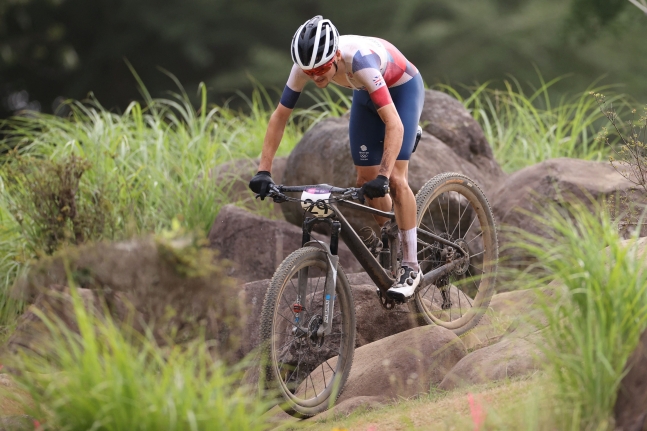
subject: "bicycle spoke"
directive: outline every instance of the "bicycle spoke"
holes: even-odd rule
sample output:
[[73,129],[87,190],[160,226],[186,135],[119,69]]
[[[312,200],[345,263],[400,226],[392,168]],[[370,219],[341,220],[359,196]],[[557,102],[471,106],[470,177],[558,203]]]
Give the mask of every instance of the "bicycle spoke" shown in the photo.
[[285,320],[291,325],[294,325],[294,321],[291,321],[284,316],[280,313],[277,310],[277,314]]
[[473,241],[483,235],[483,231],[481,231],[477,236],[473,238],[469,241],[467,242],[467,246],[468,245]]
[[468,256],[471,258],[474,257],[481,255],[485,253],[485,250],[482,251],[476,254]]
[[445,227],[445,232],[448,232],[449,230],[445,221],[445,220],[441,204],[440,200],[439,199],[438,203],[442,219],[443,219],[443,223]]
[[[315,288],[315,290],[311,296],[310,304],[309,307],[312,308],[312,305],[315,297],[318,290],[319,284],[321,278],[319,277],[317,281],[317,285]],[[325,281],[324,284],[325,286]]]
[[455,233],[457,227],[459,229],[459,233],[458,238],[463,238],[461,237],[460,228],[460,222],[462,219],[462,217],[470,206],[471,205],[467,205],[465,208],[465,209],[461,215],[460,212],[460,203],[459,206],[459,219],[457,224],[452,232],[450,236],[453,237],[454,232]]
[[459,309],[460,317],[462,317],[462,313],[461,298],[461,291],[457,288],[458,293],[459,305]]
[[433,230],[429,230],[429,228],[425,226],[426,230],[434,232],[437,232],[435,226],[432,213],[431,212],[430,208],[427,208],[427,211],[432,224]]
[[476,220],[478,220],[478,216],[476,214],[470,225],[466,231],[464,235],[464,237],[467,237],[468,232],[469,232],[473,225]]

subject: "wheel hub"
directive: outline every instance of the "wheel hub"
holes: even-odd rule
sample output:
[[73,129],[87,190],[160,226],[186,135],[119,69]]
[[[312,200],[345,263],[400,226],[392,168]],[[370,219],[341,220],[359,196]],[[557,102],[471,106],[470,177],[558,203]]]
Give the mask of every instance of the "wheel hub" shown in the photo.
[[470,261],[468,244],[463,238],[460,238],[454,241],[454,243],[459,246],[463,254],[463,257],[460,257],[461,262],[454,268],[453,273],[457,275],[461,275],[467,272],[469,265]]

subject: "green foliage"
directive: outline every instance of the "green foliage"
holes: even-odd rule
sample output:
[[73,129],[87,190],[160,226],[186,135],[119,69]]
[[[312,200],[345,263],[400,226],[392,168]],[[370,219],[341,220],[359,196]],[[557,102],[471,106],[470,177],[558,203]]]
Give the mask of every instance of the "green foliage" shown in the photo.
[[[249,191],[239,197],[231,191],[233,179],[216,183],[221,164],[234,160],[254,158],[260,155],[264,135],[274,106],[267,92],[259,86],[247,99],[248,113],[244,114],[227,106],[208,105],[206,86],[200,86],[200,105],[196,109],[178,84],[180,92],[167,99],[153,99],[142,85],[145,103],[132,102],[122,115],[111,112],[93,99],[86,103],[69,102],[71,117],[65,118],[44,114],[13,118],[7,122],[8,134],[4,143],[17,151],[11,157],[0,158],[0,282],[0,327],[13,320],[20,308],[18,303],[10,299],[8,291],[14,279],[30,260],[52,252],[65,241],[80,242],[105,236],[117,239],[169,229],[173,219],[178,220],[186,230],[205,238],[221,206],[249,198]],[[324,91],[312,109],[297,109],[286,129],[278,155],[288,155],[307,128],[326,116],[342,114],[349,101]],[[74,218],[68,210],[73,202],[78,207]]]
[[[647,20],[626,0],[460,0],[410,0],[394,6],[391,0],[329,0],[325,2],[294,0],[249,0],[240,2],[229,0],[189,0],[89,1],[8,0],[0,3],[0,98],[10,100],[6,95],[21,96],[10,107],[0,103],[0,118],[22,109],[33,109],[37,100],[43,111],[50,112],[64,98],[82,99],[91,91],[108,107],[125,110],[130,101],[139,97],[124,58],[131,62],[156,97],[163,97],[169,83],[158,67],[174,72],[190,89],[205,81],[219,102],[239,89],[250,95],[252,88],[246,74],[251,74],[271,90],[274,101],[285,84],[292,63],[288,47],[294,32],[302,22],[318,13],[331,18],[342,34],[358,34],[382,37],[395,44],[419,69],[427,82],[473,83],[499,78],[511,72],[522,81],[533,80],[535,63],[546,75],[555,76],[574,73],[574,83],[564,83],[555,90],[565,92],[574,87],[578,89],[606,73],[610,82],[622,82],[636,98],[647,96],[647,84],[643,77],[647,62],[647,47],[643,42]],[[622,32],[603,32],[595,38],[587,31],[578,43],[565,37],[574,23],[567,18],[572,15],[586,21],[608,20],[622,28]],[[626,10],[618,15],[615,6]]]
[[249,389],[240,385],[240,374],[213,360],[204,341],[159,348],[152,335],[142,336],[122,325],[118,326],[107,317],[98,317],[86,309],[74,287],[72,293],[74,311],[80,334],[74,333],[63,323],[39,314],[48,327],[51,338],[50,350],[53,354],[47,358],[35,355],[17,357],[12,365],[22,371],[17,377],[20,384],[29,394],[31,399],[24,400],[26,410],[43,424],[43,429],[75,431],[94,429],[103,431],[140,430],[264,430],[266,426],[260,417],[268,407],[263,401],[255,398]]
[[[540,74],[540,86],[527,95],[517,80],[504,80],[505,91],[495,88],[489,82],[476,87],[467,87],[467,94],[445,85],[438,87],[462,101],[483,128],[486,138],[491,145],[496,159],[507,173],[551,158],[568,157],[599,161],[606,158],[610,149],[595,139],[597,126],[603,116],[587,91],[572,97],[561,96],[556,102],[552,100],[551,88],[559,79],[545,82]],[[622,100],[620,96],[612,96],[611,101]]]
[[638,114],[636,109],[632,109],[629,114],[631,118],[627,121],[622,121],[617,110],[613,105],[613,100],[608,100],[602,93],[592,93],[601,111],[611,124],[617,138],[620,142],[617,146],[610,140],[607,128],[603,127],[600,132],[597,139],[612,149],[614,156],[609,157],[612,166],[625,178],[647,193],[647,104],[643,109],[642,114]]
[[569,20],[572,25],[581,27],[589,33],[594,32],[614,21],[618,16],[630,3],[626,0],[571,0],[571,8]]
[[636,346],[639,336],[647,324],[647,273],[644,269],[644,260],[636,244],[637,233],[627,242],[623,242],[617,227],[604,204],[596,204],[593,211],[579,203],[566,208],[553,206],[533,217],[549,238],[519,230],[519,241],[514,245],[536,257],[537,261],[533,268],[549,276],[522,280],[526,286],[533,282],[542,287],[554,277],[553,289],[543,305],[543,312],[548,322],[548,328],[543,332],[545,340],[543,347],[548,361],[547,365],[555,379],[558,412],[562,425],[560,429],[582,430],[605,429],[609,427],[617,392],[627,358]]
[[22,235],[30,246],[27,254],[35,256],[41,253],[51,254],[66,243],[80,244],[86,241],[101,239],[111,229],[110,206],[100,185],[92,190],[86,182],[82,182],[83,174],[92,167],[88,161],[73,155],[55,161],[26,156],[22,157],[12,152],[2,174],[6,188],[9,211],[20,226]]

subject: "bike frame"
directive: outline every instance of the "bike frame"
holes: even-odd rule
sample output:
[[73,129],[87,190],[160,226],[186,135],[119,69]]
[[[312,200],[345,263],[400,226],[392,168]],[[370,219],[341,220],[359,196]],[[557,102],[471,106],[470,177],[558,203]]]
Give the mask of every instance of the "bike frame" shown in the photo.
[[[326,250],[329,262],[324,289],[324,298],[323,321],[317,332],[318,337],[330,334],[332,327],[329,320],[334,308],[337,268],[339,260],[338,253],[338,240],[340,235],[351,252],[379,289],[383,298],[386,298],[386,292],[394,284],[395,280],[373,255],[336,205],[332,203],[325,203],[335,214],[331,217],[318,217],[304,218],[303,227],[302,246],[315,245],[323,245],[318,241],[311,241],[311,232],[314,226],[319,223],[328,224],[331,228],[331,238],[330,245],[326,245]],[[442,277],[450,273],[462,260],[456,259],[431,271],[424,275],[420,283],[420,288],[433,284]],[[429,243],[434,241],[454,248],[459,255],[463,255],[462,249],[453,242],[421,228],[417,228],[418,241],[431,248]],[[379,210],[344,199],[338,199],[336,204],[389,219],[395,222],[395,213]],[[297,301],[300,305],[301,298],[305,298],[308,276],[308,269],[304,268],[299,271]],[[293,192],[301,192],[313,185],[299,187],[281,187],[280,191]],[[331,191],[337,192],[346,190],[331,187]],[[394,250],[388,249],[392,259]]]

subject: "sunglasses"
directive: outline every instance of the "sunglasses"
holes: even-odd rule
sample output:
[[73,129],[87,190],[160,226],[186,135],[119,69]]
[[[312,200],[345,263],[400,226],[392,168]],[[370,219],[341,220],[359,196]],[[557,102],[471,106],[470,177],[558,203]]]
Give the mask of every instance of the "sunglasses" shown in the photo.
[[307,70],[303,70],[303,72],[307,75],[311,77],[324,75],[326,73],[332,68],[335,59],[333,58],[327,63],[323,65],[316,68]]

